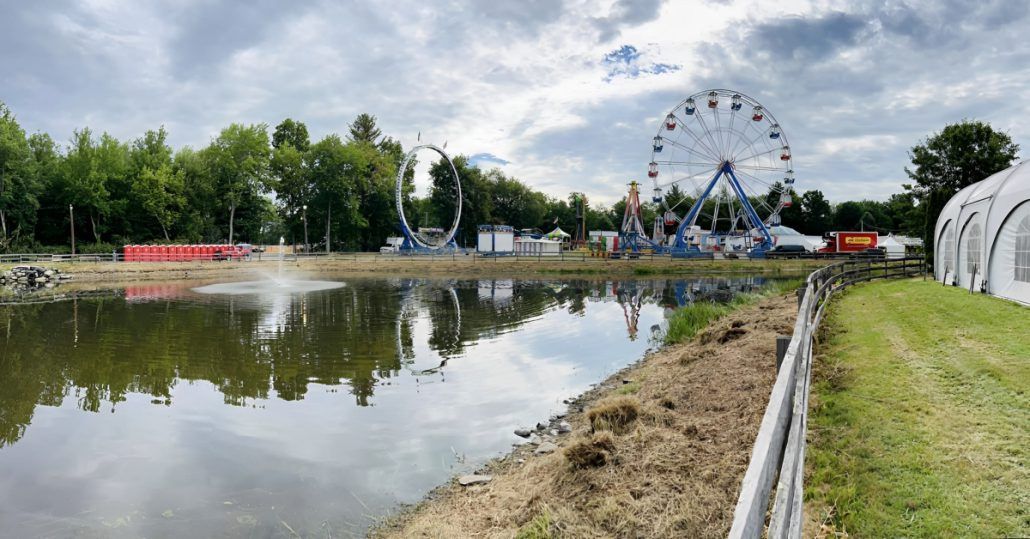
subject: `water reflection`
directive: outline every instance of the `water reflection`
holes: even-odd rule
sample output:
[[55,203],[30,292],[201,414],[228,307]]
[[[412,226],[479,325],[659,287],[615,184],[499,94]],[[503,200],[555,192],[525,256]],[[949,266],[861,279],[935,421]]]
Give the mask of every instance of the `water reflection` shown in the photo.
[[14,535],[50,534],[54,530],[101,530],[106,534],[163,536],[271,534],[283,519],[301,534],[325,534],[321,524],[360,533],[371,514],[381,513],[399,501],[412,502],[459,467],[470,466],[506,448],[513,426],[532,423],[558,408],[560,401],[640,356],[650,339],[638,339],[638,326],[659,327],[666,309],[762,285],[763,279],[734,279],[592,281],[452,280],[386,279],[348,281],[345,287],[308,294],[254,295],[203,295],[190,292],[188,284],[136,286],[117,296],[0,308],[0,521]]

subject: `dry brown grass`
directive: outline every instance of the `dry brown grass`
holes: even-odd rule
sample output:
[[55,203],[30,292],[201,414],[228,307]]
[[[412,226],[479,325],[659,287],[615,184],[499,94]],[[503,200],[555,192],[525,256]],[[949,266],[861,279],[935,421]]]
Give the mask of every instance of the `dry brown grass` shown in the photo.
[[[566,450],[538,457],[525,447],[487,466],[495,479],[483,487],[463,488],[453,484],[438,491],[431,500],[372,533],[381,537],[585,537],[724,537],[728,531],[739,487],[775,375],[775,335],[789,334],[796,311],[796,297],[786,295],[770,298],[726,316],[709,329],[718,336],[736,324],[749,330],[728,344],[720,345],[715,338],[703,345],[697,340],[658,351],[629,373],[621,373],[585,399],[595,403],[584,412],[572,411],[567,418],[574,432],[558,440]],[[623,376],[642,381],[633,397],[613,397]],[[625,425],[621,435],[609,430],[593,431],[594,420]]]
[[640,413],[640,403],[637,398],[626,396],[617,396],[600,401],[587,412],[587,418],[593,431],[611,431],[617,434],[622,434],[630,428]]
[[614,435],[607,431],[595,432],[591,437],[579,439],[565,448],[564,456],[573,468],[579,469],[603,466],[612,462],[616,444]]

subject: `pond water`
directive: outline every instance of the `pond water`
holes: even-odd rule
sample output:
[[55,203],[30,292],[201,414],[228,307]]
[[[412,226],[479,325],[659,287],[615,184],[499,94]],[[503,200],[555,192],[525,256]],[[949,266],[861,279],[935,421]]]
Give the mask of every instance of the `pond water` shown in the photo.
[[511,431],[537,422],[566,407],[561,403],[638,358],[659,340],[666,311],[720,289],[747,290],[763,285],[762,277],[723,279],[600,281],[349,279],[337,288],[305,293],[259,289],[252,294],[199,293],[188,283],[134,286],[108,297],[0,307],[0,535],[14,537],[237,537],[342,537],[362,535],[370,524],[402,503],[412,503],[456,473],[468,471],[520,441]]

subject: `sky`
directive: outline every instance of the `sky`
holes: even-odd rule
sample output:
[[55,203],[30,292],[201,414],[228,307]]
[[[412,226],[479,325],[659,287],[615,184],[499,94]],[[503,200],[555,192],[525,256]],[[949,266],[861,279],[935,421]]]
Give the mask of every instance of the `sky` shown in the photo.
[[480,168],[496,167],[555,197],[582,190],[595,202],[610,203],[624,196],[629,180],[645,180],[652,139],[666,113],[689,95],[711,88],[731,88],[757,99],[774,115],[789,136],[798,190],[821,189],[831,201],[884,198],[903,189],[909,148],[946,125],[966,119],[988,121],[1030,152],[1030,39],[1030,1],[1016,0],[951,1],[556,0],[360,1],[186,0],[141,2],[104,0],[28,2],[0,0],[0,96],[28,132],[44,131],[63,143],[84,125],[129,141],[164,124],[173,146],[203,147],[229,123],[265,123],[272,127],[287,117],[306,122],[313,139],[343,132],[358,113],[374,113],[382,130],[410,147],[418,141],[447,144],[448,153],[472,156]]

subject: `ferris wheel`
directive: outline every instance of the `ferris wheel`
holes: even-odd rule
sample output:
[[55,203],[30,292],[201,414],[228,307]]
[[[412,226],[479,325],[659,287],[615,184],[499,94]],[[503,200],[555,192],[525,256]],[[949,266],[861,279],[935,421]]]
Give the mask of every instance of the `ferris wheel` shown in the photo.
[[[794,177],[791,151],[786,134],[773,115],[753,98],[732,90],[714,89],[697,93],[682,101],[666,115],[652,141],[652,153],[647,174],[653,183],[652,201],[661,207],[655,226],[654,241],[673,250],[745,249],[760,253],[771,248],[773,242],[767,226],[778,225],[780,210],[791,205]],[[676,227],[675,235],[666,233],[669,227]],[[708,228],[702,231],[697,227],[703,225]],[[693,202],[690,208],[681,207]]]

